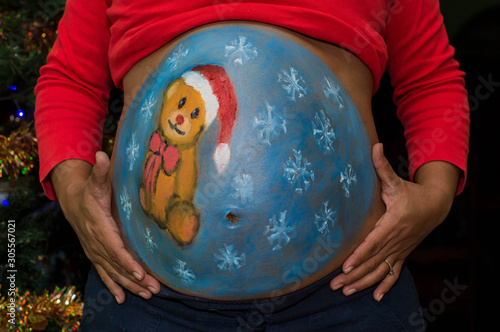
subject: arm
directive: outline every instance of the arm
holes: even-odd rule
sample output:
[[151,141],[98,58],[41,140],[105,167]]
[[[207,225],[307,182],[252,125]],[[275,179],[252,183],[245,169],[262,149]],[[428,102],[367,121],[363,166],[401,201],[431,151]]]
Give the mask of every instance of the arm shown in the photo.
[[[398,177],[384,157],[381,144],[376,144],[372,151],[373,164],[381,182],[382,198],[386,206],[386,212],[377,223],[374,229],[343,264],[344,273],[331,281],[332,290],[344,287],[343,292],[348,295],[381,282],[374,292],[374,298],[380,301],[397,280],[405,258],[429,233],[443,221],[450,209],[454,196],[462,190],[465,182],[468,147],[469,125],[467,98],[462,72],[458,68],[458,63],[453,59],[454,51],[448,42],[437,0],[402,0],[393,2],[401,7],[392,12],[387,25],[386,40],[389,56],[388,68],[394,90],[394,101],[398,107],[398,116],[404,125],[410,161],[410,178],[415,182],[407,182]],[[389,275],[385,258],[391,263],[394,269],[394,275]]]
[[40,76],[35,91],[36,98],[35,121],[40,157],[40,178],[47,196],[52,199],[56,199],[54,189],[48,173],[60,162],[70,159],[79,159],[94,164],[96,152],[101,149],[102,129],[107,110],[108,97],[111,85],[107,54],[110,40],[109,23],[106,14],[107,5],[106,0],[94,0],[88,1],[70,0],[66,3],[65,12],[58,26],[58,37],[47,59],[47,64],[40,69]]
[[93,0],[89,1],[69,0],[66,5],[65,13],[59,25],[58,38],[48,58],[48,64],[41,69],[41,75],[35,90],[37,99],[36,103],[35,120],[40,156],[40,177],[46,194],[52,199],[58,198],[63,212],[78,236],[87,256],[95,266],[104,282],[120,304],[123,300],[125,295],[120,285],[141,296],[148,298],[160,289],[159,282],[145,272],[124,246],[115,221],[111,215],[112,188],[107,176],[109,168],[109,160],[103,152],[95,153],[100,149],[103,121],[106,114],[108,95],[111,84],[108,65],[109,24],[106,14],[107,4],[105,0]]
[[397,114],[405,129],[405,135],[410,165],[410,180],[414,179],[417,170],[425,163],[438,160],[449,162],[459,168],[461,172],[456,194],[460,193],[463,189],[466,180],[469,131],[470,124],[468,103],[463,72],[459,70],[459,64],[454,58],[454,48],[450,45],[439,8],[438,0],[400,0],[394,2],[400,6],[400,11],[391,15],[387,26],[386,39],[389,58],[387,67],[394,90],[393,100],[397,107]]
[[415,183],[422,185],[423,187],[434,188],[437,190],[441,197],[445,199],[443,211],[449,210],[456,193],[462,172],[459,168],[452,164],[441,161],[433,161],[424,164],[416,171],[414,179]]

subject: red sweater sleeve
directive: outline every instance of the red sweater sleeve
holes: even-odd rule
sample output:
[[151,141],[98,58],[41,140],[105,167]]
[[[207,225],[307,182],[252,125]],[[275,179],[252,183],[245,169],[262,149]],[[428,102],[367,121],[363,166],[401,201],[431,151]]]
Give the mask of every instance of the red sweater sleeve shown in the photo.
[[46,194],[50,199],[57,199],[48,174],[60,162],[69,159],[81,159],[95,164],[95,154],[101,147],[103,122],[107,112],[107,103],[112,80],[109,73],[108,56],[110,33],[110,25],[106,13],[108,5],[106,0],[67,0],[65,11],[58,28],[58,37],[47,59],[47,64],[40,69],[40,76],[35,91],[36,98],[35,117],[35,125],[38,141],[40,161],[40,178]]
[[439,8],[439,0],[394,0],[387,23],[386,40],[388,51],[388,70],[394,90],[394,101],[398,108],[397,113],[405,129],[405,135],[410,164],[409,168],[411,180],[419,167],[426,162],[438,160],[450,162],[460,168],[463,172],[456,194],[463,190],[466,174],[469,133],[469,111],[463,73],[459,69],[459,64],[454,58],[454,49],[450,46]]

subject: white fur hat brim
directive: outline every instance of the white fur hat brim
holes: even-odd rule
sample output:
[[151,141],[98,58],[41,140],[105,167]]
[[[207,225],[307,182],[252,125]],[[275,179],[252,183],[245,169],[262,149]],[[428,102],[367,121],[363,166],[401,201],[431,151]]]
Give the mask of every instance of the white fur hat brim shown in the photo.
[[206,126],[208,127],[216,118],[219,107],[219,103],[217,98],[214,93],[211,85],[209,81],[200,73],[196,71],[188,71],[182,75],[186,85],[190,86],[200,93],[205,105],[206,115]]

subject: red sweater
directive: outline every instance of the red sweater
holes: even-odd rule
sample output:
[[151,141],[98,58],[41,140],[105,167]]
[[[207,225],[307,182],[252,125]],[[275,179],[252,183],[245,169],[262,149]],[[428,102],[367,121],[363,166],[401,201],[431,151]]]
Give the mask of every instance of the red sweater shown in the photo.
[[288,28],[311,37],[342,46],[356,54],[369,68],[373,75],[374,93],[387,66],[395,92],[394,101],[398,107],[397,114],[404,126],[410,162],[410,177],[424,163],[435,160],[448,161],[463,170],[458,192],[462,191],[465,180],[469,132],[469,112],[463,74],[454,58],[454,50],[449,44],[437,0],[354,0],[346,1],[290,0],[286,1],[272,0],[201,0],[179,1],[155,0],[68,0],[58,30],[58,38],[41,73],[35,92],[37,98],[35,116],[40,158],[40,177],[47,196],[55,200],[55,194],[48,175],[54,166],[67,159],[80,159],[95,163],[95,152],[101,148],[102,128],[107,110],[108,94],[113,82],[121,88],[124,75],[134,64],[189,29],[208,23],[224,20],[240,20],[257,21]]

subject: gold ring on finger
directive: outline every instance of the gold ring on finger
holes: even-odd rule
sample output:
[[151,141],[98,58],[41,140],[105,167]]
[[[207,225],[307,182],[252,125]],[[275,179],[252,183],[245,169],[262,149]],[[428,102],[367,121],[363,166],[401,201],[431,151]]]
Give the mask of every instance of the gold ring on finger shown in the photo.
[[393,267],[387,259],[385,259],[385,261],[388,265],[389,266],[389,270],[388,274],[392,276],[395,273]]

